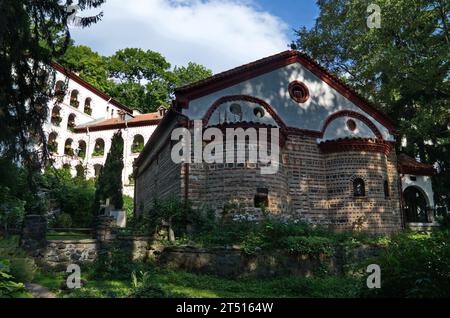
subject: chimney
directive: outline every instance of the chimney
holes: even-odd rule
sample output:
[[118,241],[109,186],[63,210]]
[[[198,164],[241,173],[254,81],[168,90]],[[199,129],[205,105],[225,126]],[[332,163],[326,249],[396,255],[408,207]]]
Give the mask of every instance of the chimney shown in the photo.
[[164,116],[166,112],[166,108],[165,108],[162,106],[161,105],[158,109],[159,114],[162,118]]

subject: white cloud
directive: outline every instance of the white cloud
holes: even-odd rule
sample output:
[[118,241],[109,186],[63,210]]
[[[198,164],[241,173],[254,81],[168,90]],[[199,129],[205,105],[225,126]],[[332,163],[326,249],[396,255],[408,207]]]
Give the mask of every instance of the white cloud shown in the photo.
[[279,18],[258,9],[253,0],[107,0],[103,6],[104,16],[102,21],[86,29],[73,29],[72,34],[77,44],[85,44],[104,55],[109,55],[120,49],[127,47],[136,47],[157,51],[164,55],[172,65],[185,65],[190,61],[202,64],[216,72],[220,72],[287,49],[289,41],[287,36],[288,26]]

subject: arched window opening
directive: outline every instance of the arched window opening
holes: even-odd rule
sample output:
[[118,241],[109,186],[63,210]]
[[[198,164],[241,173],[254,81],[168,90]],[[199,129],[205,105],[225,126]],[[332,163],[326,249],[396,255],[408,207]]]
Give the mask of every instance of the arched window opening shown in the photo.
[[74,156],[74,152],[72,146],[73,140],[70,138],[66,140],[64,150],[64,154],[70,156]]
[[142,135],[135,135],[133,139],[133,141],[131,149],[132,153],[139,153],[143,150],[144,146],[144,139]]
[[366,195],[365,192],[365,184],[364,180],[360,178],[357,178],[353,180],[353,186],[354,196],[357,197],[362,197]]
[[57,153],[58,151],[58,144],[56,140],[58,135],[57,134],[56,132],[53,132],[49,134],[48,141],[48,151],[52,153]]
[[389,184],[388,180],[385,180],[384,183],[384,192],[385,198],[389,198],[390,196]]
[[84,166],[81,164],[79,164],[75,167],[76,171],[76,177],[81,179],[85,179],[85,175],[86,175]]
[[405,189],[403,197],[404,199],[404,210],[407,222],[411,222],[415,223],[417,222],[428,223],[429,219],[427,209],[427,203],[426,199],[424,195],[420,190],[415,187],[409,187]]
[[62,102],[64,100],[65,94],[65,86],[64,82],[60,80],[61,81],[57,81],[55,87],[55,98],[56,98],[58,102]]
[[94,167],[94,174],[95,178],[98,178],[99,177],[103,167],[101,164],[95,164]]
[[87,145],[86,147],[86,142],[82,140],[80,140],[78,144],[77,154],[79,158],[84,159],[86,156],[86,151]]
[[76,115],[74,114],[70,114],[68,118],[67,127],[68,130],[72,132],[76,131],[75,130],[76,122],[75,123]]
[[129,185],[134,185],[135,183],[134,175],[133,173],[128,176]]
[[54,106],[56,107],[53,107],[51,115],[51,123],[56,126],[60,126],[60,124],[62,120],[62,118],[60,114],[61,108],[58,106]]
[[93,153],[92,156],[96,157],[105,155],[104,154],[104,150],[105,144],[103,139],[100,138],[96,140]]
[[77,108],[79,107],[79,103],[78,98],[79,92],[77,90],[73,90],[71,93],[70,101],[70,105],[73,107]]
[[92,99],[90,98],[86,98],[85,100],[84,109],[84,113],[88,114],[89,115],[93,114],[92,113]]
[[254,206],[257,208],[267,208],[269,204],[268,196],[268,192],[269,192],[267,188],[257,188],[257,192],[254,198]]

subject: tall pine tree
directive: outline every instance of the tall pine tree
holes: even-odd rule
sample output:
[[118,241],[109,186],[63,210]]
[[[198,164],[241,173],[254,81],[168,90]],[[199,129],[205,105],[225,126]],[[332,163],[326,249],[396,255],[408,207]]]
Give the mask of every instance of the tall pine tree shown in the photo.
[[123,159],[124,141],[120,130],[114,134],[111,141],[111,147],[106,160],[105,165],[101,171],[97,181],[96,188],[94,210],[94,214],[98,214],[100,211],[100,201],[105,202],[109,197],[110,201],[110,204],[114,205],[116,209],[122,209],[123,205],[122,188],[122,171],[124,167]]
[[[28,196],[26,209],[27,213],[42,213],[42,208],[38,203],[38,176],[48,157],[46,138],[43,129],[44,124],[48,117],[48,104],[54,95],[54,72],[49,63],[55,58],[63,54],[70,40],[69,25],[74,12],[70,10],[73,0],[67,0],[65,4],[59,0],[0,0],[0,128],[0,156],[7,159],[11,162],[21,162],[27,169],[27,188],[22,191]],[[82,10],[99,7],[106,0],[78,0],[78,7]],[[102,12],[95,16],[76,19],[78,26],[86,27],[96,22],[101,18]]]

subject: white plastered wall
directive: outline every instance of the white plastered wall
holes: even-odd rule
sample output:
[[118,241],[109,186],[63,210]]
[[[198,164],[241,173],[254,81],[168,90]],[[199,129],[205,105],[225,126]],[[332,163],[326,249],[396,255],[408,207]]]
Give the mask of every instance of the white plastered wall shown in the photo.
[[[402,175],[402,192],[404,192],[406,188],[411,187],[409,186],[414,186],[420,189],[426,197],[427,203],[429,207],[433,208],[435,207],[434,200],[434,193],[433,193],[431,177],[427,176],[404,175]],[[416,181],[411,180],[411,177],[415,177]]]
[[[213,103],[223,96],[236,95],[246,95],[256,97],[263,100],[274,108],[275,112],[277,113],[287,126],[296,128],[320,131],[323,127],[325,120],[332,114],[344,110],[350,110],[362,114],[375,124],[385,140],[394,141],[394,136],[390,134],[387,128],[315,75],[299,63],[295,63],[253,78],[203,97],[190,101],[188,109],[184,109],[183,113],[193,120],[202,118]],[[296,80],[303,82],[309,88],[310,98],[304,103],[298,103],[291,99],[288,89],[290,83]]]

